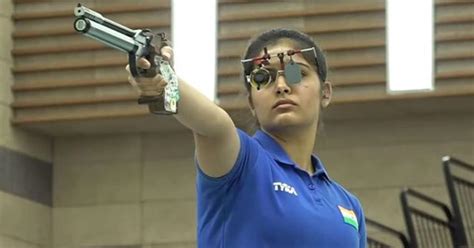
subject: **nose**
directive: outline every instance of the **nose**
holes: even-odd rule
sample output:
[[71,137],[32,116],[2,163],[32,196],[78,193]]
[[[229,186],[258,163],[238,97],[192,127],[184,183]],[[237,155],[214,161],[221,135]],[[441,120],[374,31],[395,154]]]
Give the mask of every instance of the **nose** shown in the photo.
[[286,80],[282,71],[278,71],[275,81],[275,91],[277,95],[285,94],[289,94],[291,93],[291,89],[286,82]]

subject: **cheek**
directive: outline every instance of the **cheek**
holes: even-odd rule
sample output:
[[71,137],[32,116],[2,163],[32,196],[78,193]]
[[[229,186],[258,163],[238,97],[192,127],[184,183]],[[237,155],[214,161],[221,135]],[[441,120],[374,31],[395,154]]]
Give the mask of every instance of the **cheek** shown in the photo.
[[318,105],[320,97],[319,87],[314,86],[316,85],[311,85],[310,83],[306,83],[302,85],[301,84],[300,92],[303,99],[300,99],[306,104],[309,106],[314,106]]
[[255,112],[257,116],[261,116],[263,114],[260,112],[264,112],[268,107],[268,102],[271,102],[265,99],[267,99],[267,98],[263,92],[259,92],[257,93],[252,93],[252,101],[254,109]]

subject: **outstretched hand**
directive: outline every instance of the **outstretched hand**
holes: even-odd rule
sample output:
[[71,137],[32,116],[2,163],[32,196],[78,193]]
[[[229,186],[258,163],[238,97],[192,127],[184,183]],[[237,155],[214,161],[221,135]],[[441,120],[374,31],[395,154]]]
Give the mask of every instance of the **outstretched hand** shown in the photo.
[[[163,76],[159,74],[152,78],[148,78],[142,77],[136,78],[132,76],[129,65],[127,65],[125,69],[127,70],[128,74],[128,80],[131,85],[143,96],[156,96],[162,94],[167,83]],[[168,61],[172,64],[173,54],[173,49],[169,46],[165,46],[161,48],[161,55]],[[139,58],[137,61],[137,67],[144,69],[149,69],[151,65],[147,59],[143,58]]]

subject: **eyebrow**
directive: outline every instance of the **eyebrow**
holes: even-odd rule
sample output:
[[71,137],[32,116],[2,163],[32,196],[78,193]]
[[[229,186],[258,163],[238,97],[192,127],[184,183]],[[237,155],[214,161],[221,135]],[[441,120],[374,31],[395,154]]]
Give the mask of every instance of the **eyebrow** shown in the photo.
[[311,67],[309,65],[298,62],[295,63],[303,66],[304,66],[309,69],[311,69]]
[[[301,62],[294,62],[297,64],[305,67],[309,69],[310,69],[312,68],[308,65]],[[278,65],[274,64],[270,64],[268,67],[268,68],[272,68],[277,67],[279,68],[279,63]]]

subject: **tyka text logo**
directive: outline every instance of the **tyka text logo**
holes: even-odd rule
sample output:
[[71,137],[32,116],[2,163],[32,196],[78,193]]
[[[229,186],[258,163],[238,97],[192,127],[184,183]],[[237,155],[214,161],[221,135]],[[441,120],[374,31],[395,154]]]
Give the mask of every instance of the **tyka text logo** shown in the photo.
[[295,189],[291,186],[285,183],[279,182],[274,182],[273,185],[275,191],[280,191],[288,193],[293,195],[298,196],[298,195]]

